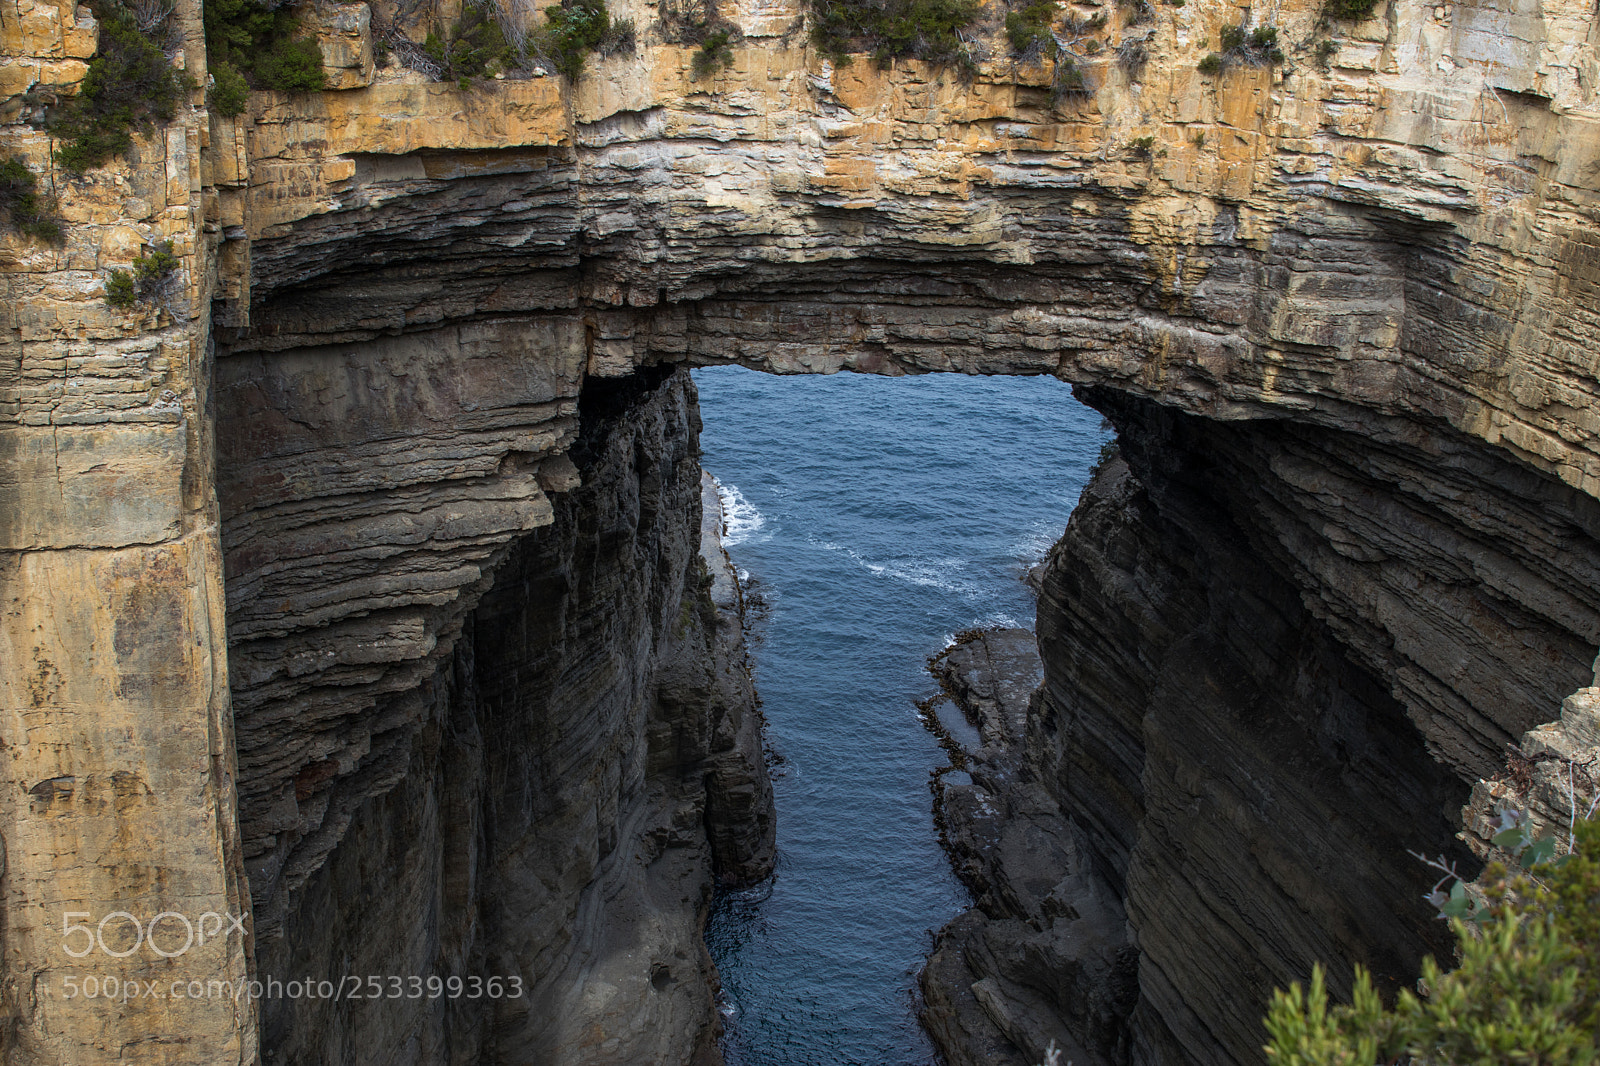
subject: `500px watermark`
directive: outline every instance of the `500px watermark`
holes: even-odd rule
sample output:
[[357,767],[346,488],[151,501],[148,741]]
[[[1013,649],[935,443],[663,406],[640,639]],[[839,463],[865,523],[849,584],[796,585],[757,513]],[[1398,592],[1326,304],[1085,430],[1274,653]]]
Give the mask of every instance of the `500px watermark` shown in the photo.
[[426,975],[347,975],[336,980],[311,978],[284,980],[278,978],[222,980],[178,979],[169,982],[120,977],[112,974],[63,975],[60,993],[63,999],[107,1000],[124,1003],[135,999],[319,999],[330,1000],[425,999],[520,999],[525,989],[520,975],[481,977]]
[[224,939],[234,931],[243,937],[248,916],[208,911],[193,919],[183,913],[169,910],[157,914],[145,921],[126,911],[116,911],[105,915],[92,925],[79,919],[93,919],[92,912],[64,912],[62,919],[62,948],[71,958],[83,958],[97,951],[113,958],[127,958],[144,946],[153,954],[163,958],[177,958],[211,940]]

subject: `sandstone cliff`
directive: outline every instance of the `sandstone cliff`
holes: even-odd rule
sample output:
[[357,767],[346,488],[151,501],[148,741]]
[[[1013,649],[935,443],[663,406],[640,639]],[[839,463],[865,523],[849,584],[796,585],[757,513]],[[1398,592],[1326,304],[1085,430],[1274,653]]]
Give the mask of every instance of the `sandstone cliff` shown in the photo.
[[[640,52],[593,62],[575,87],[552,78],[457,85],[372,67],[366,4],[318,10],[337,92],[256,96],[236,121],[190,109],[117,163],[77,181],[53,167],[26,91],[81,79],[96,26],[72,4],[23,0],[0,11],[0,145],[46,176],[69,230],[59,251],[6,235],[0,339],[4,741],[12,786],[0,808],[7,1052],[18,1062],[211,1061],[357,1052],[439,1062],[456,1049],[580,1048],[530,1014],[395,1013],[382,1033],[311,1005],[141,998],[101,1013],[46,998],[75,963],[61,951],[62,912],[240,911],[254,897],[253,940],[226,937],[176,961],[139,953],[109,965],[128,978],[240,980],[286,963],[347,973],[343,945],[487,966],[495,943],[558,966],[620,950],[605,938],[657,883],[689,886],[650,943],[674,946],[661,1003],[688,1047],[707,1032],[692,931],[708,846],[760,856],[760,792],[749,741],[676,643],[704,644],[706,625],[675,632],[693,575],[692,413],[665,365],[734,362],[772,371],[1053,373],[1117,421],[1129,467],[1105,471],[1052,563],[1040,614],[1046,685],[1012,758],[1075,827],[1073,872],[1130,931],[1101,945],[1138,988],[1093,1005],[1079,1041],[1148,1062],[1249,1056],[1254,1015],[1217,976],[1259,989],[1324,957],[1372,958],[1398,977],[1427,942],[1427,925],[1400,906],[1376,933],[1350,907],[1412,892],[1404,826],[1447,844],[1467,790],[1583,683],[1600,635],[1594,599],[1600,156],[1595,15],[1573,0],[1497,5],[1387,0],[1363,23],[1323,25],[1311,0],[1253,12],[1279,29],[1287,61],[1202,75],[1195,64],[1244,9],[1210,0],[1159,6],[1138,26],[1112,4],[1087,93],[1051,104],[1047,70],[992,52],[969,82],[919,63],[834,65],[809,50],[793,3],[730,5],[746,36],[731,69],[695,81],[688,48],[662,42],[652,4],[622,4],[644,32]],[[126,314],[102,303],[104,275],[165,238],[181,258],[179,296]],[[649,999],[634,968],[593,986],[595,1018]],[[182,63],[204,75],[197,6],[178,4]],[[499,855],[535,863],[552,882],[494,865]],[[637,875],[646,857],[679,868],[665,881]],[[1148,60],[1121,64],[1115,47],[1138,37]],[[552,976],[548,1003],[590,987]],[[408,920],[360,901],[366,882]],[[532,908],[496,911],[489,886]]]

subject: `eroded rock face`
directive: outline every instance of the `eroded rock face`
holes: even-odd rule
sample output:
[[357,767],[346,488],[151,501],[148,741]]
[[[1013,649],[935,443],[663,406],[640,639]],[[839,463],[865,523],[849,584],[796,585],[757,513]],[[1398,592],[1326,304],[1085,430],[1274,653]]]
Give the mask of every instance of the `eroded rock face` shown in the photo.
[[[330,834],[325,811],[342,800],[351,811],[313,870],[293,882],[260,874],[257,913],[280,915],[257,939],[257,965],[264,978],[339,980],[347,974],[411,974],[504,979],[505,998],[378,999],[352,1009],[312,997],[263,1002],[263,1044],[267,1062],[398,1062],[614,1063],[714,1061],[714,973],[700,936],[715,877],[741,884],[771,871],[773,837],[771,798],[743,650],[738,602],[713,603],[711,565],[722,571],[719,511],[702,527],[692,385],[680,370],[599,385],[586,392],[568,480],[545,507],[549,523],[495,556],[481,594],[413,690],[375,699],[369,715],[353,703],[326,728],[373,738],[331,801],[303,774],[295,781],[299,824],[274,827],[305,855]],[[245,806],[242,817],[253,862],[261,863],[264,808]]]
[[[259,958],[327,966],[323,923],[373,870],[387,897],[442,917],[480,896],[433,856],[397,874],[372,858],[463,820],[486,835],[448,846],[488,856],[491,793],[468,783],[499,754],[452,723],[484,682],[482,640],[513,661],[546,654],[475,621],[563,519],[591,382],[670,364],[738,363],[772,371],[1048,373],[1083,386],[1119,422],[1137,487],[1091,495],[1040,619],[1049,683],[1014,760],[1039,786],[1015,811],[1064,810],[1139,950],[1139,996],[1120,1054],[1220,1056],[1252,1042],[1249,1014],[1187,976],[1197,951],[1265,958],[1256,985],[1361,938],[1323,900],[1322,855],[1257,856],[1249,885],[1220,881],[1219,863],[1260,836],[1274,768],[1300,766],[1294,811],[1314,841],[1390,826],[1384,795],[1449,837],[1441,796],[1499,768],[1500,745],[1553,715],[1594,652],[1592,499],[1600,490],[1595,394],[1600,34],[1587,2],[1551,0],[1531,10],[1387,0],[1366,23],[1337,26],[1331,63],[1316,64],[1320,3],[1288,0],[1273,11],[1290,62],[1203,77],[1195,63],[1239,8],[1195,0],[1136,25],[1113,6],[1088,95],[1052,106],[1046,69],[992,54],[969,83],[918,63],[836,67],[806,48],[795,2],[728,4],[748,35],[731,69],[697,82],[689,48],[664,42],[650,4],[616,3],[642,30],[639,53],[594,62],[575,88],[552,78],[456,86],[369,64],[372,11],[332,4],[318,18],[338,92],[256,98],[237,121],[190,109],[111,168],[52,184],[69,227],[61,251],[6,237],[0,336],[5,742],[15,755],[0,831],[6,850],[2,1038],[23,1062],[113,1061],[152,1032],[183,1031],[173,1062],[256,1057],[253,1010],[214,1002],[135,1002],[111,1029],[18,995],[58,967],[61,899],[105,913],[161,884],[220,911],[253,897]],[[44,175],[52,148],[22,93],[83,77],[95,27],[69,4],[23,2],[0,36],[3,142]],[[556,752],[634,783],[671,778],[638,722],[693,720],[707,681],[666,651],[662,616],[628,618],[627,662],[607,663],[624,689],[655,677],[662,709],[606,712],[646,750]],[[182,262],[170,307],[113,313],[100,298],[106,273],[167,238]],[[706,834],[719,850],[759,856],[759,778],[716,769]],[[392,1020],[416,1058],[479,1046],[499,1024],[431,1009]],[[347,929],[414,960],[487,943],[441,917],[401,946],[381,922]],[[267,1028],[282,1048],[363,1044],[312,1007],[278,1008]],[[1357,894],[1404,889],[1391,836],[1379,835]],[[674,547],[628,590],[654,607],[679,597]],[[650,489],[640,473],[641,519],[693,506],[693,479]],[[248,945],[234,944],[181,972],[238,981],[251,973]],[[205,82],[198,4],[176,6],[187,68]],[[720,728],[668,744],[699,756],[752,749]],[[1022,969],[965,993],[1000,1014]],[[1187,822],[1174,797],[1214,800],[1228,816]],[[1389,943],[1401,969],[1420,941],[1404,916]],[[1282,932],[1191,917],[1270,914]],[[531,1020],[505,1019],[511,1031],[566,1047]],[[603,882],[599,846],[567,857]],[[1148,61],[1122,66],[1115,47],[1139,39]],[[1373,796],[1390,762],[1402,783]],[[729,854],[731,877],[761,867]]]
[[[1050,1037],[1085,1062],[1259,1062],[1266,997],[1322,960],[1346,989],[1357,961],[1394,989],[1409,983],[1423,953],[1449,956],[1450,939],[1422,898],[1435,876],[1408,852],[1450,850],[1470,870],[1467,852],[1452,840],[1471,779],[1501,766],[1505,747],[1593,674],[1589,655],[1600,632],[1590,571],[1600,558],[1593,501],[1443,432],[1400,446],[1282,422],[1219,423],[1189,417],[1101,389],[1083,394],[1117,424],[1122,448],[1095,476],[1042,575],[1037,633],[1046,676],[1020,738],[1000,735],[973,758],[973,786],[944,789],[942,806],[979,908],[947,929],[925,981],[929,1002],[959,1006],[965,985],[990,997],[945,1039],[957,1061],[980,1061],[985,1040],[1035,1062]],[[1077,974],[1097,975],[1102,989],[1136,980],[1136,992],[1120,1002],[1069,982]],[[1048,840],[1059,882],[1036,873]]]

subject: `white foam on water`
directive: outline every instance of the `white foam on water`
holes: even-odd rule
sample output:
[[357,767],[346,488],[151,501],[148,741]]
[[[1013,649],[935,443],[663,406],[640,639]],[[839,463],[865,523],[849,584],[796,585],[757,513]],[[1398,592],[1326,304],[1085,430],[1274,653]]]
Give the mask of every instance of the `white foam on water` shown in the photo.
[[765,517],[752,505],[745,498],[736,486],[726,485],[713,477],[723,510],[723,543],[725,547],[745,542],[764,528],[766,523]]
[[1063,528],[1051,525],[1036,524],[1021,537],[1013,548],[1014,555],[1026,566],[1031,566],[1043,560],[1050,550],[1063,534]]
[[953,572],[966,569],[967,563],[963,560],[951,558],[920,562],[882,564],[871,561],[846,545],[807,538],[823,549],[843,553],[876,577],[883,577],[917,586],[934,588],[960,596],[969,597],[981,594],[982,590],[974,582],[952,580]]

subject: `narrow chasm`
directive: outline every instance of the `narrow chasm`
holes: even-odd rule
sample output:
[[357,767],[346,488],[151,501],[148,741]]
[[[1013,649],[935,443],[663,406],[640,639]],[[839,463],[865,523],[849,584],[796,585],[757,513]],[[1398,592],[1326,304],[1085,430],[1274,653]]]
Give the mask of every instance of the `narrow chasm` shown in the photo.
[[[1591,678],[1600,628],[1600,503],[1438,423],[1370,414],[1361,420],[1202,417],[1104,385],[1068,389],[1050,378],[781,378],[726,368],[657,364],[609,377],[588,373],[582,324],[559,315],[326,348],[219,351],[217,441],[242,860],[251,890],[263,1057],[268,1063],[870,1063],[1032,1066],[1052,1043],[1080,1066],[1261,1063],[1267,995],[1324,962],[1340,995],[1360,962],[1388,994],[1414,981],[1423,954],[1449,955],[1446,931],[1421,899],[1433,880],[1413,850],[1473,863],[1457,835],[1472,784],[1501,770],[1506,748]],[[294,994],[291,982],[346,982],[380,975],[354,999]],[[510,367],[502,353],[514,339],[542,355]],[[944,757],[917,704],[941,727],[954,767]],[[479,996],[451,995],[451,980],[480,982]]]
[[779,860],[773,882],[719,897],[707,935],[722,978],[726,1059],[735,1064],[922,1066],[937,1054],[919,1020],[915,988],[935,931],[969,903],[944,852],[930,806],[930,774],[944,774],[945,753],[922,719],[932,687],[925,663],[958,632],[1005,631],[1032,643],[1033,595],[1022,579],[1055,540],[1107,434],[1101,419],[1052,378],[895,377],[849,376],[783,378],[730,367],[695,371],[704,418],[703,463],[720,481],[729,553],[745,575],[754,626],[751,648],[774,758]]
[[[1451,943],[1421,898],[1433,881],[1413,850],[1473,863],[1456,837],[1471,784],[1501,767],[1505,747],[1590,678],[1600,621],[1600,504],[1443,427],[1373,418],[1360,433],[1307,421],[1202,418],[1107,387],[1068,388],[1050,378],[780,377],[667,364],[604,379],[555,361],[503,388],[466,347],[421,348],[400,340],[338,353],[246,352],[218,359],[219,446],[243,856],[253,896],[264,1061],[276,1063],[870,1063],[1033,1066],[1052,1044],[1081,1066],[1260,1063],[1267,995],[1325,962],[1340,993],[1359,962],[1392,994]],[[367,380],[385,361],[440,370],[391,377],[415,399],[346,414],[329,382]],[[383,975],[362,1001],[294,994],[290,982],[347,982],[351,975]],[[428,437],[429,409],[449,405],[475,429]],[[421,997],[388,994],[390,974],[424,981]],[[477,996],[451,995],[449,980],[498,981]],[[573,353],[580,335],[556,321],[548,336]]]

